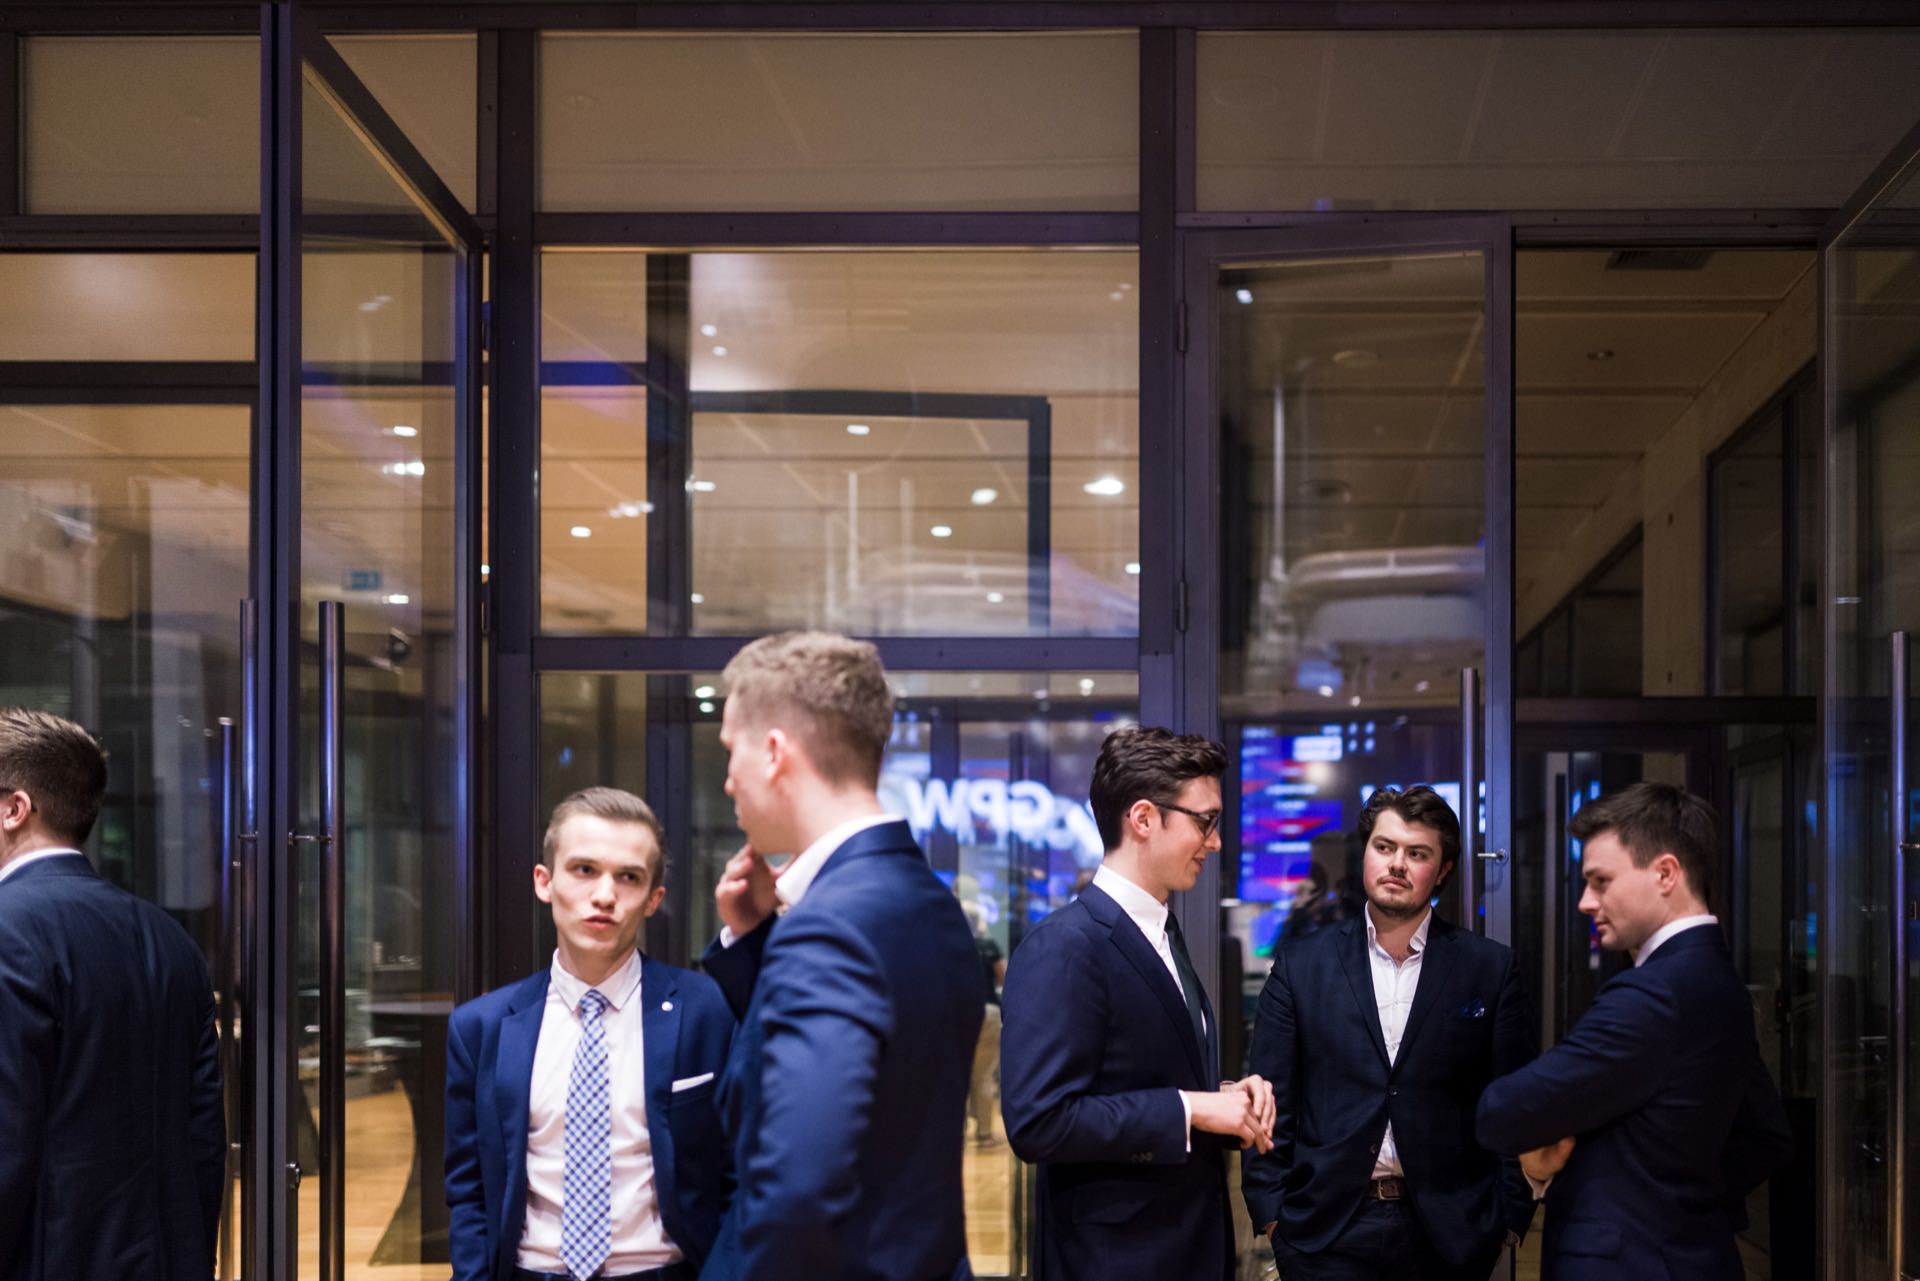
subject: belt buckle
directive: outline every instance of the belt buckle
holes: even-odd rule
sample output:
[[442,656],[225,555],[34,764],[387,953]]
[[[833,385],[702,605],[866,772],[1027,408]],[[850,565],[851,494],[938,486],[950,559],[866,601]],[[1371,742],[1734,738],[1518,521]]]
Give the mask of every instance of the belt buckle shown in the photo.
[[1374,1199],[1385,1201],[1396,1201],[1403,1198],[1404,1190],[1401,1179],[1390,1176],[1372,1180],[1372,1191]]

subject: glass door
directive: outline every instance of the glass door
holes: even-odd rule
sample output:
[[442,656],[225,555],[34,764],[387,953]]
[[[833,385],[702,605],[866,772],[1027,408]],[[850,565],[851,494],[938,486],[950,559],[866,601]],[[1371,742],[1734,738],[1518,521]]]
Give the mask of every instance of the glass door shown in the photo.
[[447,1016],[469,987],[471,722],[478,439],[476,381],[477,230],[321,35],[269,17],[270,95],[284,159],[277,178],[273,310],[277,357],[265,372],[289,471],[282,484],[280,655],[285,735],[281,765],[291,879],[282,889],[289,926],[279,943],[287,1006],[280,1051],[283,1141],[296,1176],[281,1240],[290,1275],[327,1281],[370,1276],[397,1281],[446,1275],[448,1214],[441,1178]]
[[1920,1229],[1915,1212],[1913,1107],[1916,1061],[1913,1010],[1915,931],[1912,635],[1920,629],[1920,128],[1915,129],[1830,227],[1822,245],[1824,410],[1828,464],[1825,714],[1826,924],[1824,955],[1824,1262],[1827,1276],[1896,1278],[1920,1276]]

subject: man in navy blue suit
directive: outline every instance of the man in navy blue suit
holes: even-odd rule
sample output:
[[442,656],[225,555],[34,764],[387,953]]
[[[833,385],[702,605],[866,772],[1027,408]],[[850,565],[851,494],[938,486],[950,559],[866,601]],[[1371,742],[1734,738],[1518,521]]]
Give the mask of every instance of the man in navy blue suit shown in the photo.
[[638,949],[639,932],[665,896],[663,832],[651,809],[638,796],[602,786],[568,796],[553,812],[534,879],[535,895],[552,909],[558,944],[550,969],[460,1006],[451,1017],[448,1041],[446,1175],[454,1281],[586,1280],[693,1281],[714,1239],[734,1182],[715,1102],[715,1082],[733,1036],[734,1020],[713,980],[651,959]]
[[226,1154],[215,1006],[205,962],[187,932],[163,911],[101,880],[80,850],[99,814],[107,781],[106,759],[98,743],[80,726],[44,712],[0,708],[0,1278],[139,1277],[146,1281],[205,1281],[213,1272]]
[[[721,739],[730,754],[726,786],[749,844],[729,862],[715,893],[724,930],[703,961],[743,1018],[720,1088],[741,1186],[702,1277],[714,1281],[944,1281],[970,1276],[965,1242],[962,1144],[971,1065],[985,1007],[979,955],[961,907],[930,870],[906,823],[882,813],[875,790],[891,732],[892,693],[872,645],[821,633],[788,633],[750,643],[728,665]],[[765,855],[793,854],[775,879]]]
[[1150,728],[1118,730],[1105,740],[1094,767],[1089,798],[1107,853],[1090,886],[1032,930],[1011,957],[1003,994],[1002,1099],[1009,1142],[1022,1159],[1040,1166],[1035,1275],[1043,1281],[1158,1281],[1232,1277],[1234,1245],[1224,1157],[1230,1148],[1271,1144],[1273,1093],[1258,1076],[1220,1084],[1217,1022],[1169,908],[1171,893],[1192,889],[1209,855],[1218,850],[1224,748],[1206,739]]
[[1461,858],[1461,826],[1447,802],[1428,786],[1374,791],[1359,818],[1365,907],[1358,918],[1283,942],[1261,995],[1249,1065],[1272,1081],[1277,1115],[1273,1151],[1243,1158],[1243,1192],[1254,1226],[1271,1237],[1281,1276],[1291,1281],[1487,1281],[1504,1242],[1516,1244],[1532,1219],[1534,1200],[1516,1160],[1503,1160],[1474,1141],[1474,1107],[1490,1079],[1525,1064],[1535,1049],[1533,1018],[1511,949],[1438,918],[1430,905]]
[[1478,1134],[1490,1149],[1521,1156],[1536,1184],[1548,1181],[1543,1276],[1558,1281],[1592,1281],[1624,1277],[1689,1281],[1737,1281],[1744,1274],[1734,1238],[1744,1219],[1744,1198],[1792,1154],[1792,1133],[1757,1048],[1750,999],[1706,899],[1714,880],[1718,824],[1708,803],[1671,785],[1639,783],[1579,810],[1568,829],[1582,843],[1583,911],[1592,917],[1602,947],[1632,953],[1635,965],[1609,982],[1564,1041],[1523,1069],[1492,1083],[1478,1105]]

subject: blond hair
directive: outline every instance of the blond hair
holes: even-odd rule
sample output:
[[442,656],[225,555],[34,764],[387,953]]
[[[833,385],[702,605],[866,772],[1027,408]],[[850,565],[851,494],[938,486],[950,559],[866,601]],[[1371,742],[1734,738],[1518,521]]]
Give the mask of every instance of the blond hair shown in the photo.
[[729,663],[722,674],[737,715],[756,727],[781,728],[797,736],[817,771],[830,783],[876,786],[892,726],[893,696],[876,649],[871,643],[824,632],[789,632],[760,638],[743,648]]
[[97,740],[82,726],[49,712],[19,707],[0,707],[0,794],[25,791],[49,832],[78,846],[87,839],[100,813],[107,785],[106,753]]
[[543,841],[541,861],[551,869],[559,846],[561,829],[568,820],[577,816],[593,816],[607,821],[639,824],[648,829],[654,840],[654,852],[649,871],[651,888],[663,884],[665,861],[665,834],[663,826],[646,801],[637,795],[617,788],[596,786],[577,791],[566,798],[553,810]]

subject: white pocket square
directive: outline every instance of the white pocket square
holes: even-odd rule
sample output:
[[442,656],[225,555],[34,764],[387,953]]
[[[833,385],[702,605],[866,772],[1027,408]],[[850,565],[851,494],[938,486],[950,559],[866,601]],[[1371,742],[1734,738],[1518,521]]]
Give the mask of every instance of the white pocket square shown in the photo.
[[673,1081],[670,1092],[678,1093],[696,1088],[713,1080],[716,1073],[708,1072],[700,1075]]

